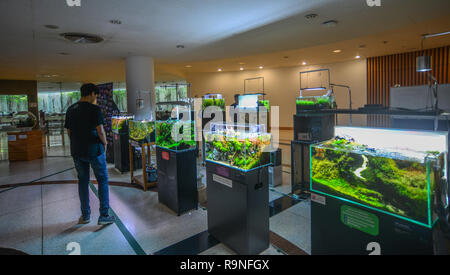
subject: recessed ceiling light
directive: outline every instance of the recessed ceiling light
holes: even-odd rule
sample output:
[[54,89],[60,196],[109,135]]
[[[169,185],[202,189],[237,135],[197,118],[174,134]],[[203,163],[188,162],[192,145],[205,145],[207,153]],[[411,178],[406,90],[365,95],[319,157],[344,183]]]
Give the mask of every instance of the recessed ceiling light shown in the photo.
[[323,23],[323,25],[327,27],[336,27],[338,24],[339,23],[335,20],[330,20]]
[[307,65],[307,62],[303,62],[302,65]]
[[240,71],[243,71],[245,69],[242,67],[241,66]]
[[245,63],[243,62],[238,63],[241,65],[245,65]]
[[186,47],[183,45],[177,45],[176,48],[180,48],[183,49]]
[[337,49],[339,50],[334,50],[333,53],[341,53],[343,51],[341,50]]
[[259,69],[263,69],[264,67],[263,66],[259,66]]
[[122,24],[122,21],[117,19],[114,19],[109,21],[111,24],[120,25]]
[[313,13],[311,14],[309,14],[304,17],[309,20],[316,18],[318,15]]
[[220,68],[217,70],[220,72],[222,72],[222,69]]
[[55,29],[53,30],[58,29],[59,29],[59,26],[55,25],[44,25],[44,27],[50,29]]
[[359,59],[362,57],[358,55],[354,58]]
[[104,39],[102,37],[95,35],[80,33],[64,33],[59,35],[65,38],[65,39],[77,44],[94,44],[99,43],[104,41]]
[[192,68],[192,65],[186,65],[185,68]]

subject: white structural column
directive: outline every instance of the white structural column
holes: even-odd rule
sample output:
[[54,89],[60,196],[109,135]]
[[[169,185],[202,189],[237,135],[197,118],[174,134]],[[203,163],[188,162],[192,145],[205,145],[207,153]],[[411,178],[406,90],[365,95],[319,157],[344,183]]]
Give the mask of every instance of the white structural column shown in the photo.
[[[154,119],[155,102],[154,87],[154,62],[151,57],[139,56],[133,56],[126,59],[126,76],[127,98],[127,103],[128,113],[135,116],[136,120]],[[142,108],[139,108],[137,99],[142,99],[143,103]]]

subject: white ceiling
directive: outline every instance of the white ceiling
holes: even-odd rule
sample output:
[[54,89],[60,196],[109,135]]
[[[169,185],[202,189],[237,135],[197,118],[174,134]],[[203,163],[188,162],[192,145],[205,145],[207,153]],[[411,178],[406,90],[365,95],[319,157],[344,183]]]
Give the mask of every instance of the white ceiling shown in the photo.
[[[444,17],[449,17],[450,0],[381,0],[382,7],[369,7],[365,0],[126,0],[81,0],[82,7],[68,7],[65,0],[0,0],[0,31],[2,39],[0,43],[0,78],[35,79],[44,74],[59,75],[55,80],[74,81],[124,81],[124,58],[131,55],[145,55],[154,57],[157,63],[157,73],[162,78],[177,74],[177,67],[173,65],[240,57],[313,47],[346,41],[399,29]],[[61,38],[59,34],[64,32],[82,32],[101,35],[106,40],[99,45],[75,45]],[[337,28],[322,27],[322,22],[332,19],[339,21]],[[320,14],[318,18],[308,21],[304,16],[310,13]],[[108,22],[113,19],[120,19],[123,25],[113,25]],[[60,26],[57,31],[44,28],[48,24]],[[443,30],[450,30],[449,20],[444,20]],[[186,45],[184,49],[176,49],[178,44]],[[61,51],[71,55],[67,56],[60,55]],[[428,32],[438,31],[434,28]]]

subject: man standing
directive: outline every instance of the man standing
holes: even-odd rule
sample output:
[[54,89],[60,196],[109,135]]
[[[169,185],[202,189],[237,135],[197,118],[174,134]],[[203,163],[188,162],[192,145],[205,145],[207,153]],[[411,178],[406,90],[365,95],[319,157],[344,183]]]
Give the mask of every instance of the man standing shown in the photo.
[[71,152],[78,176],[79,194],[82,215],[79,220],[79,224],[89,224],[91,212],[89,202],[90,167],[92,167],[98,183],[100,206],[100,216],[98,220],[98,225],[107,225],[115,222],[115,218],[109,215],[109,194],[108,177],[106,161],[106,155],[107,141],[104,129],[104,119],[100,107],[96,106],[97,96],[100,90],[93,84],[86,84],[81,87],[81,97],[80,101],[69,107],[66,114],[65,128],[68,129],[68,134],[70,138]]

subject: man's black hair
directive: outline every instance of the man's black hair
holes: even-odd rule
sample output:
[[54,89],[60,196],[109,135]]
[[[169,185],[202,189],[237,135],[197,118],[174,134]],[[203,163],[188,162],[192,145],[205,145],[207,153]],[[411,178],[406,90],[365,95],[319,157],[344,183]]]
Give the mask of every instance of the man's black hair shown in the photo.
[[97,95],[99,94],[99,90],[97,86],[91,83],[87,84],[85,84],[80,88],[81,96],[83,97],[90,96],[93,92],[96,96]]

